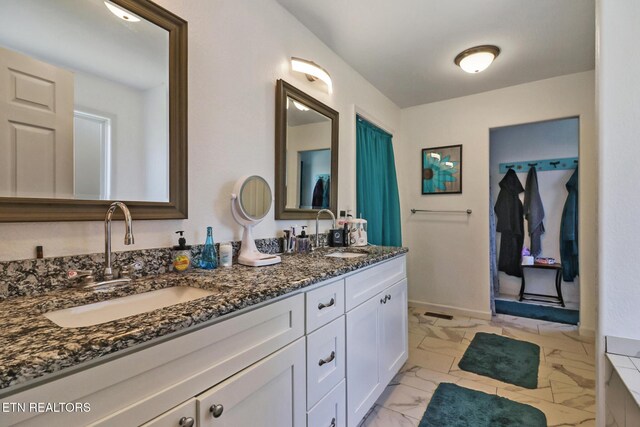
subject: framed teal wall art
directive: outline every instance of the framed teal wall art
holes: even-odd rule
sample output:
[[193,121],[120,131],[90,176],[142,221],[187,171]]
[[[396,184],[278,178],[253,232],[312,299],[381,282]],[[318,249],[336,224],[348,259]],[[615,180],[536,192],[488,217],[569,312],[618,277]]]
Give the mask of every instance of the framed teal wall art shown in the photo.
[[439,194],[449,194],[462,193],[462,145],[447,146],[430,148],[426,148],[422,150],[422,172],[421,177],[423,195]]

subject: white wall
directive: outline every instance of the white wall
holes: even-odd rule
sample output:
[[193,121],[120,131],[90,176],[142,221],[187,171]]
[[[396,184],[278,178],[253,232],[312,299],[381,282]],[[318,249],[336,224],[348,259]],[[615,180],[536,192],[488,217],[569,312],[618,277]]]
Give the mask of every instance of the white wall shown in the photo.
[[[212,225],[217,241],[241,239],[241,229],[230,216],[229,197],[236,179],[243,175],[256,174],[264,176],[274,186],[275,82],[281,77],[340,113],[340,129],[339,204],[342,209],[355,206],[355,105],[387,124],[387,128],[399,129],[400,109],[359,75],[274,0],[237,1],[231,0],[159,0],[159,4],[189,21],[189,219],[184,221],[134,221],[136,246],[124,247],[120,238],[113,238],[114,250],[166,247],[175,243],[174,230],[184,230],[190,243],[204,242],[208,225]],[[0,260],[32,258],[35,245],[44,245],[45,256],[103,252],[103,228],[101,222],[64,223],[0,224]],[[327,94],[322,84],[308,82],[304,76],[290,71],[289,59],[293,55],[318,62],[329,71],[334,82],[334,94]],[[256,238],[273,237],[293,222],[275,221],[271,214],[253,230]],[[123,232],[122,224],[115,224],[114,237]]]
[[[596,152],[594,106],[594,71],[549,79],[455,99],[403,109],[400,144],[395,144],[397,163],[404,166],[398,169],[402,208],[404,245],[409,246],[408,265],[410,299],[444,308],[462,309],[468,313],[487,316],[490,312],[489,305],[489,129],[498,127],[575,116],[580,116],[581,196],[580,200],[581,218],[580,230],[581,276],[582,287],[580,309],[583,314],[581,328],[592,331],[595,327],[596,243]],[[422,148],[463,143],[463,193],[458,195],[420,195],[420,153]],[[410,208],[437,209],[473,209],[473,215],[437,214],[410,214]]]
[[598,41],[597,80],[600,172],[599,201],[599,300],[598,363],[599,371],[597,385],[600,425],[604,424],[603,409],[604,392],[603,337],[609,335],[640,340],[640,286],[638,279],[640,253],[638,219],[640,211],[640,198],[637,193],[640,180],[640,169],[632,163],[640,156],[640,146],[638,140],[640,126],[640,57],[629,53],[635,51],[640,34],[640,2],[633,0],[605,1],[599,0],[597,4]]
[[[490,130],[490,177],[493,198],[491,203],[494,207],[500,190],[499,183],[505,176],[499,170],[500,163],[507,163],[558,158],[577,157],[579,145],[579,120],[575,118],[504,127]],[[545,213],[544,223],[545,231],[541,238],[542,256],[555,258],[560,262],[560,244],[559,239],[562,213],[568,192],[565,185],[575,170],[539,171],[537,175],[539,190]],[[529,269],[526,272],[526,292],[555,295],[555,272]],[[579,307],[579,276],[572,282],[562,282],[563,299],[572,308]],[[501,295],[518,295],[521,284],[521,279],[499,271]],[[529,168],[516,171],[524,189]],[[525,247],[531,247],[525,218]],[[501,233],[496,233],[498,249],[500,245]],[[524,192],[519,197],[524,201]]]
[[165,84],[144,91],[144,161],[146,166],[144,170],[145,174],[145,200],[156,201],[169,201],[169,124],[167,119],[169,112],[168,105],[168,90]]
[[135,200],[146,193],[146,175],[144,171],[146,166],[144,136],[144,92],[97,76],[81,73],[75,73],[75,108],[80,111],[112,118],[111,171],[111,197],[123,200]]

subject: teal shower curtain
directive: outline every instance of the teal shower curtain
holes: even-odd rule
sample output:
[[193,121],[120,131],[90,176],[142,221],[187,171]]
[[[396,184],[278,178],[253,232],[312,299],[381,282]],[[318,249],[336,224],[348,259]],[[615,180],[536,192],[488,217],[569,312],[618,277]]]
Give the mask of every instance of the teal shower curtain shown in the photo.
[[357,153],[356,169],[357,187],[357,214],[368,221],[368,240],[370,244],[389,246],[402,246],[399,196],[392,141],[391,135],[358,116],[357,121],[357,139],[356,143]]

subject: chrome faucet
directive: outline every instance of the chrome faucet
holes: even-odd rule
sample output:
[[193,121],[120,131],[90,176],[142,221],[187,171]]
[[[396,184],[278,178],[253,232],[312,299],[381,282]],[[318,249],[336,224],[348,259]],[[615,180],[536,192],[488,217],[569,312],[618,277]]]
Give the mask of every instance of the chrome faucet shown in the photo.
[[319,219],[322,213],[327,213],[331,216],[332,220],[332,228],[335,229],[336,227],[336,221],[335,216],[331,210],[327,209],[322,209],[318,211],[316,218],[315,229],[316,233],[315,242],[315,248],[319,248]]
[[110,280],[114,277],[111,265],[111,225],[112,217],[116,209],[120,208],[124,214],[126,231],[125,229],[124,245],[130,245],[134,243],[134,238],[132,230],[132,218],[129,210],[124,203],[115,201],[108,208],[105,218],[105,255],[104,276],[104,280]]

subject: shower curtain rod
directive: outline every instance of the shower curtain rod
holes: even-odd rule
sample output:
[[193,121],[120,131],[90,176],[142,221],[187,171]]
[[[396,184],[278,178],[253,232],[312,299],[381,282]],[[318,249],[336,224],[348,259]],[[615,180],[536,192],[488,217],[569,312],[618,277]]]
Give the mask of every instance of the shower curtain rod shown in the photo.
[[421,212],[428,213],[460,213],[469,215],[473,213],[471,209],[463,210],[428,210],[411,208],[411,213],[413,214]]

